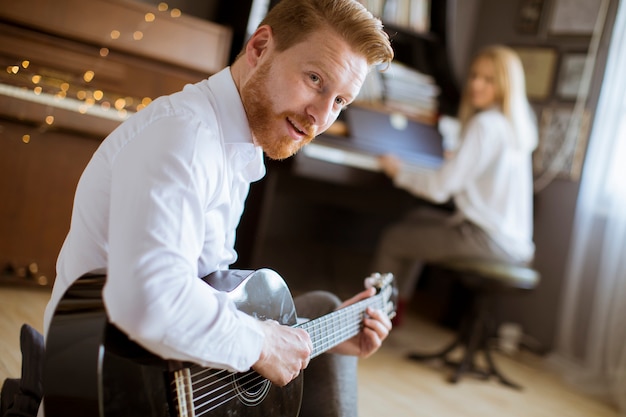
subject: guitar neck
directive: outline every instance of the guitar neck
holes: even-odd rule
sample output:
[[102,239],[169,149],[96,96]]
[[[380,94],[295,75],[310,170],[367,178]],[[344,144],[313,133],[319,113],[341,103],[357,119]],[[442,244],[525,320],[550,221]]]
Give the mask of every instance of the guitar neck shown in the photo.
[[379,294],[354,304],[312,320],[303,323],[297,326],[307,331],[311,337],[313,348],[311,359],[323,353],[346,340],[356,335],[360,332],[363,320],[367,307],[372,307],[376,309],[384,309],[384,301],[382,295]]

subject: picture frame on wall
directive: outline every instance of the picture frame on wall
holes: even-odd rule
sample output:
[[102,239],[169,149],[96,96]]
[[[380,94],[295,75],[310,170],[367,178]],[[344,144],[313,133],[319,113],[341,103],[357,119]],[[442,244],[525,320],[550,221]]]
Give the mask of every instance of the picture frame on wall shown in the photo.
[[521,0],[517,17],[516,28],[519,33],[529,35],[537,35],[539,28],[539,26],[543,12],[545,0]]
[[547,47],[527,47],[519,46],[513,48],[518,55],[522,63],[525,75],[526,83],[526,91],[527,95],[530,100],[539,101],[546,100],[551,96],[553,88],[553,83],[557,62],[558,55],[555,48]]
[[571,53],[564,53],[562,56],[559,71],[558,80],[555,93],[558,98],[562,100],[575,100],[578,95],[587,59],[587,54],[584,52],[573,52]]
[[541,113],[539,127],[539,144],[533,155],[533,167],[535,174],[540,174],[552,169],[556,170],[556,177],[577,182],[580,178],[589,133],[590,119],[590,114],[588,110],[584,110],[581,114],[574,117],[574,108],[570,106],[545,107]]
[[600,8],[602,2],[598,0],[553,0],[553,3],[548,26],[548,33],[552,35],[566,35],[589,36],[593,33],[597,18],[599,14]]

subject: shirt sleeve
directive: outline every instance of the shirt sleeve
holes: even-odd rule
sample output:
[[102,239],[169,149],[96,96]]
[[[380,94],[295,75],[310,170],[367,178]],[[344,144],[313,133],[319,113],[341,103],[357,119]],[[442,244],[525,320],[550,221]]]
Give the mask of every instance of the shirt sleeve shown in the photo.
[[395,185],[417,196],[441,203],[445,202],[472,182],[482,173],[493,158],[498,154],[501,143],[492,136],[481,119],[476,116],[469,125],[462,139],[458,150],[450,157],[446,159],[438,170],[431,171],[423,170],[411,170],[409,166],[403,165],[394,180]]
[[206,140],[213,133],[193,120],[177,120],[173,123],[165,119],[148,125],[131,140],[117,156],[112,170],[109,237],[108,277],[103,294],[110,320],[137,342],[163,358],[194,362],[206,366],[242,371],[249,369],[259,357],[263,342],[263,334],[256,319],[238,311],[226,294],[218,292],[198,278],[198,259],[204,243],[205,210],[212,193],[219,193],[223,180],[223,154],[218,140]]

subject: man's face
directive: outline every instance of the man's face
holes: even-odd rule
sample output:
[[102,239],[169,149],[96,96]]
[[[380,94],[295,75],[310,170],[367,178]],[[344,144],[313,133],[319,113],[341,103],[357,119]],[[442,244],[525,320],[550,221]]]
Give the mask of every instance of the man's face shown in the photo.
[[336,119],[343,108],[355,99],[367,74],[368,66],[365,57],[354,53],[346,43],[332,31],[323,30],[312,34],[304,41],[280,53],[271,48],[267,52],[241,91],[242,101],[246,110],[252,133],[256,144],[262,147],[265,153],[272,159],[284,159],[294,154],[317,135],[325,131]]

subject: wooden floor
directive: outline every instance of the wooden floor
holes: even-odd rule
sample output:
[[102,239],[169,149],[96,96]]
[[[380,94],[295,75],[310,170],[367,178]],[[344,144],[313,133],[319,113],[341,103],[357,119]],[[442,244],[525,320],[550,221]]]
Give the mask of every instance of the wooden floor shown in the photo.
[[[408,361],[405,357],[412,348],[436,349],[446,343],[451,337],[449,332],[411,315],[404,325],[394,330],[382,349],[372,357],[360,362],[359,375],[359,399],[360,417],[400,416],[433,417],[502,417],[618,417],[618,412],[608,406],[581,395],[569,388],[550,372],[542,359],[524,352],[513,357],[497,355],[496,360],[504,374],[525,387],[521,392],[500,385],[494,381],[482,381],[467,377],[454,386],[446,382],[446,370],[431,364],[425,364]],[[0,382],[6,378],[19,376],[21,357],[19,349],[19,329],[22,323],[27,322],[41,331],[43,311],[49,295],[47,291],[0,286]]]

